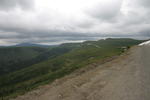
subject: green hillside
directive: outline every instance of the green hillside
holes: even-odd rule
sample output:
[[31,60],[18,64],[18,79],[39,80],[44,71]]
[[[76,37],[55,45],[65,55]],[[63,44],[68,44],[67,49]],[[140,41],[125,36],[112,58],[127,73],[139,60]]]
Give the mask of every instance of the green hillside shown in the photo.
[[39,55],[43,52],[47,51],[47,49],[46,48],[32,47],[4,47],[0,48],[0,69],[1,69],[0,71],[0,75],[6,74],[13,71],[23,68],[24,66],[23,62],[26,61],[30,60],[37,57]]
[[[95,41],[88,41],[81,43],[73,43],[63,44],[44,53],[42,53],[42,55],[46,55],[41,57],[41,58],[45,60],[34,61],[39,63],[37,63],[22,69],[6,75],[2,77],[0,77],[0,97],[4,99],[4,97],[6,98],[13,97],[19,94],[25,93],[25,92],[35,88],[36,87],[42,84],[45,84],[51,82],[56,79],[64,76],[70,73],[79,68],[84,67],[92,63],[98,62],[106,58],[114,56],[119,55],[123,52],[126,47],[127,49],[131,46],[136,45],[144,41],[129,39],[114,39],[108,38],[110,39]],[[40,55],[38,58],[36,55],[36,59],[33,60],[35,60],[40,58]],[[49,56],[53,54],[55,55],[51,56]]]
[[48,59],[53,58],[69,51],[75,47],[74,45],[73,47],[69,45],[65,46],[64,44],[58,47],[55,46],[54,48],[52,47],[47,48],[43,47],[44,48],[40,47],[34,47],[36,46],[30,47],[4,47],[0,48],[0,75],[8,74],[10,72],[16,71],[21,69],[32,65],[37,63]]

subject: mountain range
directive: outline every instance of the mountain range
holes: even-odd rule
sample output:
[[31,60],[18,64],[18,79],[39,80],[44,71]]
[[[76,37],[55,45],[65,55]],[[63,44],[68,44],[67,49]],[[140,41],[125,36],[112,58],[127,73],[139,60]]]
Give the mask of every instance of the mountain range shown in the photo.
[[45,46],[37,44],[28,43],[24,43],[13,46],[7,47],[1,47],[0,50],[0,82],[0,97],[4,99],[6,99],[17,96],[18,95],[24,93],[37,87],[43,84],[46,84],[51,82],[58,78],[59,78],[71,73],[76,70],[80,68],[85,67],[90,64],[102,62],[103,60],[114,56],[118,56],[124,52],[132,46],[137,45],[145,41],[146,40],[137,40],[125,38],[115,39],[111,38],[107,38],[109,39],[94,41],[87,41],[80,43],[67,43],[56,46]]

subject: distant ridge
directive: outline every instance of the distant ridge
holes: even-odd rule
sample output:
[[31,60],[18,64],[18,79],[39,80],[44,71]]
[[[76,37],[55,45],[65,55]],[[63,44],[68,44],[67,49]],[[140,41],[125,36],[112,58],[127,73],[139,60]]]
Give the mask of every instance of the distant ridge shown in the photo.
[[46,47],[57,46],[55,45],[44,45],[31,43],[22,43],[14,45],[16,47]]

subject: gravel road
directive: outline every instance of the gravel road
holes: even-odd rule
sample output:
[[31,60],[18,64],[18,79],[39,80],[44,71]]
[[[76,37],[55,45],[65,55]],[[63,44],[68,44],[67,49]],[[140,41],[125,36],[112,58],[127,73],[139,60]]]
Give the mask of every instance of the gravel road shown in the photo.
[[56,80],[56,81],[49,85],[39,87],[39,89],[33,91],[26,94],[22,96],[17,97],[15,100],[150,100],[150,46],[138,46],[131,48],[128,52],[117,58],[111,61],[104,64],[99,65],[96,67],[94,67],[83,69],[61,79]]

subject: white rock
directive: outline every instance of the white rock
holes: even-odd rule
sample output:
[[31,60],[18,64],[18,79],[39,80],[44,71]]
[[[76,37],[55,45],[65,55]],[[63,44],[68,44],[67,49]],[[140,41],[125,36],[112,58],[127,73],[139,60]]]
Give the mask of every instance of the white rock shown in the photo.
[[146,45],[150,45],[150,40],[145,42],[144,42],[138,45],[141,46]]

